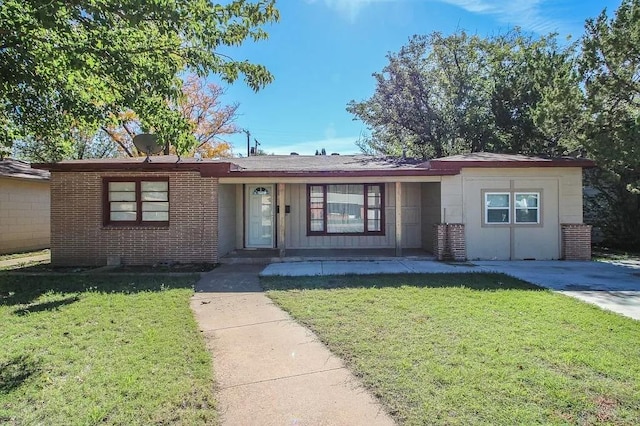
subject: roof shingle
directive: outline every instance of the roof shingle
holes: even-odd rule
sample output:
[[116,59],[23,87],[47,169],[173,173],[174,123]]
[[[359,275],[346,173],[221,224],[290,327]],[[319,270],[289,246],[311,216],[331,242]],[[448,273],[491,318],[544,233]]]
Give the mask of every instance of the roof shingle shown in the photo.
[[6,177],[23,179],[44,180],[49,180],[50,173],[46,170],[35,169],[30,167],[29,163],[18,160],[8,158],[0,160],[0,177]]

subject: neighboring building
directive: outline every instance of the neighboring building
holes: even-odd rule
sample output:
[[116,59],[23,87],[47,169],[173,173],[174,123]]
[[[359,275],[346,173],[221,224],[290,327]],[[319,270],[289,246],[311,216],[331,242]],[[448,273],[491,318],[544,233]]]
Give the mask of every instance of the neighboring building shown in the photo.
[[565,158],[548,159],[509,155],[476,153],[427,161],[358,156],[263,156],[217,160],[178,159],[172,156],[155,156],[148,163],[142,158],[67,161],[36,166],[51,171],[52,207],[52,263],[59,265],[104,265],[110,256],[127,264],[149,264],[161,261],[198,262],[216,262],[230,251],[246,249],[279,249],[281,256],[287,256],[287,250],[324,249],[392,249],[397,256],[407,249],[421,249],[432,252],[438,259],[590,259],[590,227],[583,224],[582,199],[582,168],[594,165],[590,160]]
[[50,195],[49,172],[42,170],[32,169],[28,163],[12,159],[1,159],[0,164],[0,254],[13,253],[48,248],[50,244]]

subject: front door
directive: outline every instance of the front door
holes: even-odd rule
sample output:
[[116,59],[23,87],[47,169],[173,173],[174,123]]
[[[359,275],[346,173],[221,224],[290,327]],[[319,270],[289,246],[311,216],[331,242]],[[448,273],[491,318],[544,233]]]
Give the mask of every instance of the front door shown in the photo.
[[246,204],[247,208],[246,221],[246,247],[251,248],[273,248],[275,231],[274,222],[274,185],[258,184],[260,185],[246,185]]

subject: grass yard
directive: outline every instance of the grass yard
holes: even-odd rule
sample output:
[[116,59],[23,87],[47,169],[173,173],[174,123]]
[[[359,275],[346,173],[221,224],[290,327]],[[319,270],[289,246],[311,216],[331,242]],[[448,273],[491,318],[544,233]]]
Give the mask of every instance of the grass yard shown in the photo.
[[509,277],[497,274],[435,274],[420,275],[305,277],[266,277],[261,280],[272,299],[302,323],[313,329],[332,351],[343,358],[350,367],[383,402],[393,416],[404,425],[441,424],[471,424],[504,425],[525,424],[640,425],[640,323]]
[[0,424],[19,425],[36,424],[63,425],[122,424],[217,424],[213,392],[213,376],[210,358],[189,307],[189,300],[196,277],[122,276],[41,276],[33,277],[0,275]]

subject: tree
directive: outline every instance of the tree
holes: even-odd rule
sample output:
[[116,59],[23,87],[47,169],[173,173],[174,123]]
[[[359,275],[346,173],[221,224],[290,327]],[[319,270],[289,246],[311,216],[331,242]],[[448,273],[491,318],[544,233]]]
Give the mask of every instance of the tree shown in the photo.
[[602,170],[591,183],[600,190],[591,201],[603,208],[596,223],[604,228],[608,242],[629,247],[640,248],[640,10],[640,0],[624,0],[610,20],[605,10],[596,18],[587,21],[585,34],[582,40],[581,70],[587,97],[587,117],[585,127],[584,145],[590,156],[595,159]]
[[[232,155],[230,144],[222,139],[221,136],[237,133],[239,129],[234,123],[237,116],[238,104],[222,105],[221,98],[225,90],[220,86],[213,83],[208,83],[194,75],[186,77],[182,90],[182,96],[179,103],[171,105],[171,109],[179,112],[189,125],[190,130],[194,137],[187,139],[185,144],[181,146],[172,145],[172,151],[177,154],[192,156],[197,152],[204,158],[210,158],[227,157]],[[142,155],[133,147],[133,137],[142,132],[143,127],[137,115],[132,111],[126,111],[118,116],[118,125],[102,126],[101,132],[112,140],[123,155],[128,156]]]
[[30,162],[49,162],[64,159],[114,158],[118,156],[119,152],[112,140],[102,133],[94,134],[89,134],[78,131],[71,131],[72,139],[65,144],[61,145],[45,140],[37,140],[30,138],[24,139],[17,141],[13,148],[15,157]]
[[488,76],[493,82],[489,88],[491,108],[488,122],[493,124],[492,137],[481,150],[494,152],[557,156],[575,150],[579,144],[584,97],[580,87],[581,83],[577,60],[576,43],[561,48],[557,43],[555,34],[534,38],[515,31],[505,35],[493,37],[485,45],[487,50]]
[[517,152],[543,154],[563,153],[575,145],[576,116],[580,116],[581,94],[575,60],[575,47],[559,48],[553,35],[536,39],[516,29],[504,35],[485,38],[467,35],[464,31],[444,37],[439,32],[426,36],[415,36],[398,53],[387,55],[389,62],[382,72],[373,74],[377,84],[373,97],[361,102],[351,101],[346,109],[370,127],[371,135],[359,141],[359,146],[366,152],[397,156],[404,152],[411,156],[436,157],[471,151]]
[[229,83],[242,75],[250,87],[257,90],[272,81],[272,76],[265,67],[242,60],[235,60],[219,52],[220,47],[238,45],[248,39],[259,40],[267,38],[267,34],[261,27],[280,18],[274,0],[235,0],[221,5],[205,0],[142,1],[138,0],[98,0],[90,2],[55,0],[4,0],[0,7],[0,146],[9,146],[16,140],[46,141],[66,151],[76,132],[89,133],[117,119],[124,112],[135,111],[143,129],[157,133],[162,141],[171,141],[179,149],[190,145],[194,138],[189,124],[178,110],[169,107],[179,101],[182,85],[179,76],[186,72],[193,72],[200,76],[216,74]]

